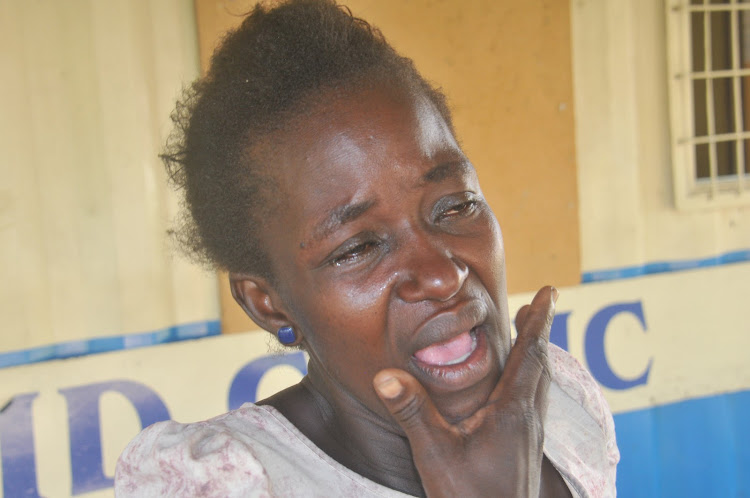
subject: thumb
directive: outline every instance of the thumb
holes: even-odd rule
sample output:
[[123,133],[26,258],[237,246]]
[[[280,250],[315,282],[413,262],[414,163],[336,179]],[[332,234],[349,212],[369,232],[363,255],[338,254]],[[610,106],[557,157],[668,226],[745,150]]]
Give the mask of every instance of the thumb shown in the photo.
[[442,431],[449,429],[449,425],[440,414],[421,384],[412,376],[404,371],[396,369],[388,369],[378,372],[375,376],[373,382],[376,392],[390,413],[406,434],[413,449],[418,451],[418,447],[430,444]]

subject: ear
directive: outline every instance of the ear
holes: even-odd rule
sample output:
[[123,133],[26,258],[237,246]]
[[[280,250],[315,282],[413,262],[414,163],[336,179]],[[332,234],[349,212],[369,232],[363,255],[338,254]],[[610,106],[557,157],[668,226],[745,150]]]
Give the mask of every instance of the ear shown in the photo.
[[265,279],[236,273],[229,273],[229,281],[232,294],[236,301],[253,321],[261,327],[275,335],[279,328],[286,326],[294,326],[287,314],[283,308],[282,301]]

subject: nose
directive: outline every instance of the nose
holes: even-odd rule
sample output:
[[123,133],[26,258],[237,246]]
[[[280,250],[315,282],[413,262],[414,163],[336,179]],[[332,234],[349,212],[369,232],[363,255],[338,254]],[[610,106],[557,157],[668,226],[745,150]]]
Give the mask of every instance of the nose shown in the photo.
[[416,302],[425,300],[446,301],[455,296],[462,287],[468,275],[468,266],[451,253],[450,249],[443,244],[424,237],[403,248],[404,260],[397,289],[397,294],[404,302]]

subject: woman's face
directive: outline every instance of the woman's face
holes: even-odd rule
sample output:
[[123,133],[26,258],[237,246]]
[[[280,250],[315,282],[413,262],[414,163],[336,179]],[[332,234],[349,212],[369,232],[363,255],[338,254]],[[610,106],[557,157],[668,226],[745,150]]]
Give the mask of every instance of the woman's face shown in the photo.
[[332,105],[315,108],[297,123],[294,130],[277,134],[256,151],[272,160],[279,198],[276,217],[269,221],[262,235],[273,264],[277,291],[291,325],[303,336],[310,356],[309,373],[338,396],[361,403],[382,416],[389,417],[371,386],[374,375],[383,368],[399,368],[409,372],[421,382],[443,415],[452,420],[467,417],[482,406],[499,379],[510,345],[502,238],[498,223],[483,197],[474,168],[462,152],[445,122],[429,99],[386,87],[339,96]]

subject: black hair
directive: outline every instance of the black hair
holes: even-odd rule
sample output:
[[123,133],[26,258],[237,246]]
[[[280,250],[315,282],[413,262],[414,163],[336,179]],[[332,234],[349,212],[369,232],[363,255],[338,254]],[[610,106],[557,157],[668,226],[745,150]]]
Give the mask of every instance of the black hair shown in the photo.
[[171,115],[175,125],[162,157],[173,185],[183,191],[183,212],[173,233],[182,249],[195,260],[218,269],[273,278],[270,262],[259,240],[258,231],[268,213],[263,209],[264,201],[273,190],[266,167],[249,153],[252,146],[273,131],[282,130],[308,105],[324,94],[323,89],[370,84],[383,78],[424,94],[433,102],[452,129],[452,120],[443,95],[420,76],[410,59],[398,55],[378,30],[331,0],[289,0],[271,9],[258,4],[237,29],[228,34],[213,55],[208,73],[187,89]]

